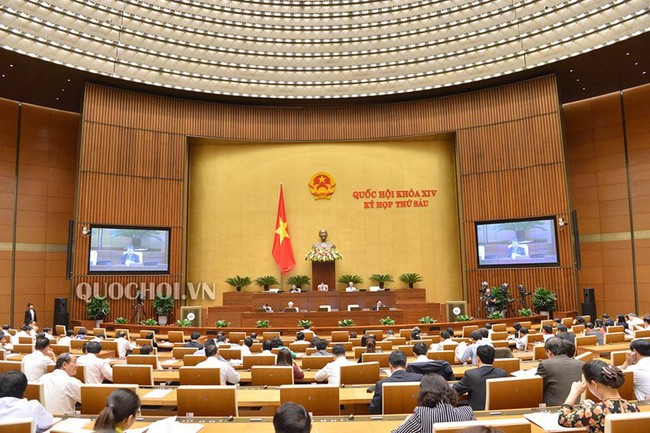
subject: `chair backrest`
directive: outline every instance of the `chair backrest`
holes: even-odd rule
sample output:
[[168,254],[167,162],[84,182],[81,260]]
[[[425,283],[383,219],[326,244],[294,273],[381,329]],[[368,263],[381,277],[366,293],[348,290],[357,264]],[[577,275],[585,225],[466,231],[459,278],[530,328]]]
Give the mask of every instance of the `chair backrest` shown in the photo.
[[81,387],[81,414],[90,415],[97,415],[105,408],[108,396],[115,390],[123,388],[130,389],[137,393],[138,387],[137,385],[118,384],[83,384]]
[[393,348],[392,342],[387,340],[383,340],[385,341],[376,341],[376,348],[380,349],[383,351],[392,351],[392,346]]
[[365,333],[365,335],[374,335],[377,342],[380,342],[382,339],[383,341],[383,331],[381,330],[366,330]]
[[584,362],[590,362],[596,358],[596,356],[593,352],[589,351],[586,351],[581,354],[576,356],[575,357],[575,358]]
[[[76,350],[81,350],[86,340],[74,339],[70,341],[70,345],[71,349]],[[103,344],[102,347],[103,349]]]
[[595,335],[583,336],[585,335],[581,336],[576,335],[575,342],[576,347],[590,345],[596,345],[597,343],[597,338]]
[[610,326],[606,327],[606,333],[622,333],[625,331],[623,326],[621,325],[617,325],[619,326]]
[[477,330],[479,329],[478,325],[467,325],[462,327],[462,337],[467,338],[469,338],[472,331]]
[[648,430],[648,425],[650,422],[650,412],[639,412],[635,413],[615,414],[608,414],[605,418],[605,433],[646,433]]
[[[85,366],[83,365],[77,364],[77,367],[75,377],[83,383],[85,383]],[[53,372],[55,370],[55,366],[56,365],[52,364],[46,366],[46,372],[49,373]]]
[[389,337],[387,341],[389,341],[392,343],[392,347],[394,348],[401,345],[406,345],[407,343],[406,338],[402,337]]
[[585,328],[585,325],[581,324],[575,324],[571,329],[570,327],[570,332],[577,334],[583,332]]
[[216,386],[179,386],[177,389],[177,406],[178,416],[184,416],[188,413],[192,413],[196,416],[229,416],[238,417],[238,411],[236,391],[236,386]]
[[374,362],[374,361],[378,362],[380,367],[389,368],[388,359],[390,352],[381,352],[379,353],[363,353],[361,356],[363,362]]
[[379,379],[379,362],[369,362],[367,363],[359,363],[352,365],[344,365],[340,367],[341,375],[341,384],[351,385],[354,384],[375,384]]
[[184,331],[168,331],[168,341],[171,343],[184,343],[185,341]]
[[22,363],[17,361],[0,361],[0,374],[1,374],[7,371],[13,370],[22,371]]
[[554,327],[555,323],[554,320],[550,319],[546,319],[548,320],[541,320],[540,323],[540,328],[546,325],[548,325],[552,327]]
[[113,351],[115,355],[113,356],[117,357],[118,355],[118,345],[117,341],[111,340],[104,340],[101,342],[102,350],[111,351]]
[[216,367],[192,367],[184,366],[179,368],[179,381],[181,385],[221,385],[221,381],[220,368]]
[[604,336],[604,344],[617,343],[624,342],[625,340],[625,334],[624,332],[620,332],[618,333],[606,333]]
[[545,346],[541,345],[535,345],[533,348],[533,360],[537,360],[548,359],[548,355],[545,349]]
[[331,339],[332,343],[339,342],[348,342],[350,338],[350,332],[348,331],[332,331],[331,334]]
[[274,331],[264,331],[262,334],[262,339],[265,340],[271,340],[275,337],[279,337],[281,336],[280,332]]
[[650,329],[642,329],[644,330],[640,330],[634,331],[634,338],[645,338],[650,337]]
[[409,329],[403,328],[399,330],[399,336],[402,337],[407,338],[405,339],[410,340],[410,337],[412,332],[412,328],[407,328]]
[[134,384],[144,386],[153,386],[153,370],[151,365],[118,365],[113,365],[113,383],[118,384]]
[[442,423],[436,423],[434,429],[436,433],[440,432],[447,433],[461,433],[471,427],[484,426],[493,427],[494,429],[504,433],[531,433],[531,428],[532,424],[524,417],[517,417],[519,418],[495,419],[485,419],[478,421],[450,422]]
[[107,332],[105,328],[98,327],[94,327],[92,331],[92,335],[96,336],[100,334],[102,334],[106,337],[107,336]]
[[241,349],[237,348],[229,348],[227,349],[219,349],[219,352],[218,350],[220,356],[227,360],[237,359],[237,360],[241,359]]
[[610,353],[610,364],[616,366],[620,366],[625,362],[627,358],[630,353],[629,351],[614,351]]
[[532,322],[530,321],[521,321],[519,322],[521,326],[527,328],[530,332],[532,328]]
[[33,342],[29,344],[14,344],[13,347],[13,352],[16,353],[23,353],[28,354],[33,352],[34,348]]
[[493,367],[497,368],[501,368],[505,370],[509,375],[513,372],[521,369],[521,360],[518,358],[495,358],[493,363]]
[[35,340],[30,337],[27,337],[19,336],[18,339],[19,344],[28,345],[33,345]]
[[151,329],[146,329],[144,330],[140,330],[139,333],[139,337],[142,339],[146,339],[149,334],[153,332],[155,336],[155,331]]
[[414,408],[417,406],[420,387],[420,382],[385,382],[382,387],[382,414],[404,414],[413,413]]
[[277,366],[257,365],[251,367],[251,384],[254,386],[278,386],[287,384],[292,385],[294,382],[293,371],[293,367],[289,366]]
[[498,324],[493,324],[492,327],[492,331],[495,332],[507,332],[507,326],[505,323],[502,323]]
[[444,350],[442,351],[431,351],[427,352],[427,357],[432,360],[444,360],[448,362],[452,365],[456,363],[455,354],[454,350]]
[[411,357],[414,356],[413,349],[413,345],[407,344],[403,344],[405,345],[400,345],[395,347],[395,349],[401,351],[405,353],[407,357]]
[[[634,392],[633,379],[633,371],[623,371],[625,379],[624,384],[619,388],[617,390],[620,395],[623,399],[630,400],[636,400],[636,396]],[[585,392],[586,398],[595,401],[599,401],[599,398],[595,397],[593,393],[587,388]]]
[[67,331],[65,325],[55,325],[55,332],[56,336],[65,336]]
[[130,340],[130,333],[129,329],[123,328],[118,328],[114,330],[116,338],[119,333],[123,332],[127,335],[124,337],[128,340]]
[[306,356],[301,358],[301,366],[303,370],[310,369],[321,369],[330,362],[334,359],[330,356]]
[[194,347],[173,347],[172,350],[172,357],[176,359],[183,359],[185,355],[190,354],[194,354],[198,349]]
[[506,340],[498,340],[492,342],[495,349],[498,348],[508,348],[510,344],[510,342]]
[[514,356],[511,349],[508,347],[495,347],[495,358],[513,358]]
[[507,339],[508,335],[508,333],[506,332],[493,332],[491,336],[491,339],[494,341],[502,341]]
[[194,366],[201,362],[205,361],[208,358],[204,355],[187,354],[183,356],[183,366]]
[[128,365],[150,365],[153,369],[157,369],[158,361],[158,355],[147,355],[135,354],[137,355],[132,354],[127,356],[126,360]]
[[243,358],[243,369],[249,369],[257,365],[267,365],[271,366],[275,365],[276,359],[275,355],[252,355],[246,356],[246,354]]
[[6,360],[6,353],[5,349],[0,349],[0,360]]
[[294,352],[298,353],[302,353],[306,352],[306,349],[309,348],[309,344],[304,343],[304,342],[297,341],[289,344],[289,349]]
[[20,419],[4,420],[0,421],[0,433],[32,433],[32,431],[36,431],[36,427],[34,422],[32,418],[26,418],[24,419]]
[[538,407],[543,399],[543,380],[541,376],[517,378],[513,377],[486,379],[486,401],[485,410],[515,409],[520,408],[529,408]]
[[531,333],[529,334],[528,335],[528,344],[539,343],[544,341],[543,335],[540,333]]
[[[141,338],[137,338],[135,341],[136,345],[139,346],[149,345],[153,346],[153,340],[151,339]],[[155,348],[154,349],[155,351]]]
[[54,344],[50,344],[49,347],[51,348],[55,355],[59,355],[63,353],[70,352],[71,350],[70,346],[64,345]]
[[280,387],[280,404],[287,402],[294,402],[305,407],[307,411],[312,413],[317,416],[332,415],[340,415],[339,391],[339,387],[334,385],[320,385],[316,386],[310,385],[284,385]]
[[232,331],[227,334],[228,338],[231,342],[239,344],[240,341],[245,339],[246,337],[246,333],[244,332],[236,331]]
[[24,398],[28,400],[36,400],[43,404],[45,403],[44,394],[44,387],[42,383],[33,382],[29,382],[26,390],[24,394]]

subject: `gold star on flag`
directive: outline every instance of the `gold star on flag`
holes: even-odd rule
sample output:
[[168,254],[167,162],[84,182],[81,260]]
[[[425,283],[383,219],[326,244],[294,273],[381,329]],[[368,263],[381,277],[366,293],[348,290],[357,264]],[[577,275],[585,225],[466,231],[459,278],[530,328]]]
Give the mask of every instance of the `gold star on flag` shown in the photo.
[[287,229],[288,223],[280,218],[279,219],[278,227],[275,232],[279,235],[280,243],[281,245],[285,238],[289,238],[289,233],[288,235]]

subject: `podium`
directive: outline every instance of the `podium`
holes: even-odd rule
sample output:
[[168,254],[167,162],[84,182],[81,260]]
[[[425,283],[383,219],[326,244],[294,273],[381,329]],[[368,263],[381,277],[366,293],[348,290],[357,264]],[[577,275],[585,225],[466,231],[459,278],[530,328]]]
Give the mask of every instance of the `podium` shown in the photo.
[[312,290],[317,291],[318,285],[322,282],[328,285],[330,291],[336,291],[336,282],[335,261],[331,261],[329,262],[312,262]]

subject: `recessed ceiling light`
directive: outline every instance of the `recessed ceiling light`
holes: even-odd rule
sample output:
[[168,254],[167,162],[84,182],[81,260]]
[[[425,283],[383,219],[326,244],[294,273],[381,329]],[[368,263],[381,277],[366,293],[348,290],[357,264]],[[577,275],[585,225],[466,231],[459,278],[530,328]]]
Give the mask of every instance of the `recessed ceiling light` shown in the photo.
[[630,54],[630,52],[626,52],[626,56],[629,56]]
[[638,66],[638,62],[635,62],[634,65],[637,66]]
[[67,82],[71,82],[71,78],[70,80],[68,77]]
[[573,71],[573,69],[569,69],[571,70],[568,72],[572,73]]
[[15,66],[12,64],[8,65],[12,68]]
[[576,82],[579,82],[580,81],[579,77],[577,80],[576,78]]

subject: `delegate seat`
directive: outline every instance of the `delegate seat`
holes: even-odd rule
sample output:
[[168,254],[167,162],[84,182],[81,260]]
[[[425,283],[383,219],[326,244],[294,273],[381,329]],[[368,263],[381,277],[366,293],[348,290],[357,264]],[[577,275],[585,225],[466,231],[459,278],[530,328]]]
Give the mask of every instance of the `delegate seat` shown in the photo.
[[521,369],[521,360],[518,358],[495,358],[493,364],[492,364],[494,368],[501,368],[505,370],[509,374],[510,374]]
[[382,414],[411,414],[418,403],[418,399],[420,388],[420,382],[385,382],[382,387]]
[[368,363],[360,363],[353,365],[344,365],[340,367],[341,373],[341,384],[349,385],[358,384],[375,384],[379,379],[380,374],[379,369],[379,362],[370,362]]
[[36,426],[32,418],[5,420],[0,420],[0,433],[31,433],[36,430]]
[[250,369],[254,366],[259,365],[266,365],[271,366],[275,365],[276,359],[276,355],[249,355],[243,357],[243,369]]
[[391,352],[382,352],[378,353],[363,353],[361,356],[363,363],[370,362],[375,362],[375,361],[379,363],[380,368],[389,368],[388,358]]
[[149,355],[133,354],[126,357],[127,365],[150,365],[154,370],[157,369],[158,361],[158,355]]
[[217,367],[204,367],[184,366],[179,368],[179,381],[181,385],[221,385],[221,377],[220,373],[221,369]]
[[648,425],[650,422],[650,412],[642,411],[643,412],[619,414],[610,414],[605,417],[605,433],[646,433],[648,430]]
[[218,417],[229,416],[238,417],[238,411],[236,386],[188,386],[182,385],[177,388],[177,408],[178,416],[184,416],[188,413],[192,413],[196,416],[203,416]]
[[112,392],[122,388],[129,389],[137,393],[138,385],[126,384],[83,384],[81,387],[81,414],[86,415],[97,415],[105,408],[107,399]]
[[318,370],[322,368],[330,362],[332,362],[332,357],[328,356],[306,356],[301,359],[301,366],[303,370],[307,370],[311,369],[314,370]]
[[183,356],[183,366],[189,366],[187,367],[195,366],[199,363],[204,361],[208,358],[204,355],[187,354]]
[[339,392],[339,387],[334,385],[284,385],[280,387],[280,405],[289,402],[294,402],[305,407],[307,411],[317,416],[336,415],[340,415]]
[[291,385],[294,384],[293,367],[289,366],[266,366],[256,365],[251,368],[251,384],[254,386],[278,386],[287,384]]
[[136,384],[142,386],[153,386],[153,368],[149,365],[122,365],[113,365],[113,384]]
[[486,379],[486,401],[485,410],[490,410],[513,409],[538,407],[543,400],[543,380],[541,376],[519,378],[517,377],[510,377],[490,379]]

